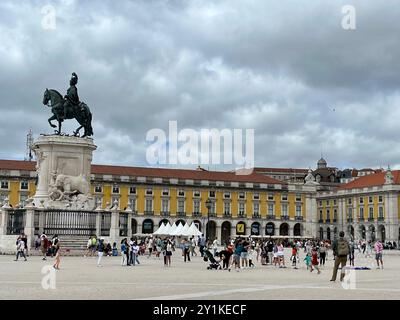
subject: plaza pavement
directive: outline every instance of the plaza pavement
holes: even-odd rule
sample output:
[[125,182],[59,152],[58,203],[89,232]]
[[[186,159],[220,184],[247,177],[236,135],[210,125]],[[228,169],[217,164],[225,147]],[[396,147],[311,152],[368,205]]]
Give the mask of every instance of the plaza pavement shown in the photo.
[[300,252],[301,262],[298,270],[291,269],[289,249],[286,253],[286,269],[281,269],[270,266],[263,266],[256,262],[256,268],[240,270],[240,272],[219,270],[206,270],[207,264],[199,257],[193,257],[191,262],[184,263],[181,251],[177,249],[172,258],[172,267],[164,268],[162,258],[140,256],[141,265],[133,267],[120,266],[120,257],[103,257],[103,267],[96,267],[97,257],[85,257],[62,256],[60,270],[56,271],[56,289],[42,289],[42,267],[54,263],[52,258],[42,261],[40,256],[30,256],[27,261],[13,261],[14,256],[6,255],[0,256],[0,299],[120,299],[124,300],[137,299],[151,300],[156,299],[170,300],[201,299],[327,299],[400,299],[400,251],[392,251],[384,255],[385,270],[376,270],[374,260],[361,257],[356,253],[356,266],[373,266],[372,270],[355,271],[355,282],[347,285],[355,284],[355,289],[344,289],[339,281],[333,283],[329,281],[332,274],[332,252],[328,253],[328,260],[320,275],[306,271],[303,261],[304,252]]

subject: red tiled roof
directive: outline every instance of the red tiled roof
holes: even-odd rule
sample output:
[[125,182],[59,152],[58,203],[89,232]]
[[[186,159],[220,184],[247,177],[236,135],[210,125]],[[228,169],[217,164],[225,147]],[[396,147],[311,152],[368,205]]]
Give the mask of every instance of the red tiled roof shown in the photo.
[[[338,188],[339,190],[344,189],[352,189],[368,187],[384,185],[385,181],[385,176],[386,172],[382,171],[377,173],[363,176],[356,179],[346,184],[340,185]],[[400,170],[393,170],[392,172],[394,179],[394,183],[396,184],[400,184]]]
[[[138,167],[117,166],[105,165],[97,165],[93,164],[91,167],[91,174],[98,174],[129,176],[152,177],[167,178],[184,179],[235,182],[245,182],[269,184],[284,184],[283,182],[258,173],[254,171],[248,175],[240,175],[233,172],[211,171],[195,170],[160,168]],[[36,162],[12,160],[0,160],[0,169],[11,170],[23,170],[34,171],[35,169]]]
[[308,169],[294,168],[271,168],[255,167],[254,170],[258,172],[275,172],[296,173],[303,173],[307,174],[308,173]]
[[130,176],[153,177],[168,178],[187,179],[200,180],[221,181],[244,182],[248,182],[270,184],[281,184],[283,182],[258,173],[254,171],[249,175],[240,175],[233,172],[212,171],[194,170],[181,169],[159,168],[137,167],[112,166],[102,165],[92,165],[92,173],[95,174],[123,175]]
[[16,170],[31,171],[35,171],[36,162],[34,161],[29,161],[11,160],[0,160],[0,170]]

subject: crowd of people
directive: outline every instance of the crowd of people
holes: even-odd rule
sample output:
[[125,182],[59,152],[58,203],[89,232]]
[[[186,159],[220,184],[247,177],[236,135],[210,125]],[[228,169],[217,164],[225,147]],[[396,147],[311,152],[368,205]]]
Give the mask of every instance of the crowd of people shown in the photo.
[[[221,269],[230,271],[233,269],[238,271],[242,269],[255,268],[256,264],[273,266],[277,268],[287,268],[288,263],[285,258],[285,248],[290,248],[290,261],[292,269],[298,269],[300,264],[304,263],[305,269],[311,272],[316,270],[317,274],[321,274],[321,267],[325,266],[331,249],[334,262],[333,274],[331,281],[335,281],[339,265],[342,269],[340,279],[343,280],[345,267],[348,261],[350,268],[355,266],[356,253],[367,258],[372,258],[374,251],[377,268],[383,268],[383,261],[382,254],[384,249],[397,247],[396,243],[384,244],[378,240],[375,242],[362,240],[358,241],[346,240],[344,236],[344,232],[340,232],[339,238],[334,241],[324,241],[312,239],[308,240],[295,240],[266,238],[240,237],[230,239],[221,245],[217,239],[208,239],[203,235],[196,237],[177,237],[173,236],[165,237],[156,236],[124,238],[120,244],[120,253],[116,243],[106,243],[103,237],[89,236],[84,257],[97,256],[97,266],[101,267],[102,256],[116,256],[121,255],[121,266],[128,266],[140,265],[140,256],[149,258],[153,256],[159,259],[163,258],[164,267],[171,267],[173,252],[181,250],[182,258],[185,263],[191,261],[191,257],[200,255],[206,262],[210,259],[218,259],[217,264],[222,263]],[[53,235],[50,239],[43,233],[35,241],[35,249],[40,250],[45,261],[48,256],[55,257],[54,269],[59,269],[60,261],[60,242],[57,235]],[[17,251],[15,261],[22,256],[27,262],[28,250],[27,237],[23,233],[16,241]],[[300,259],[300,254],[303,250],[305,259]]]

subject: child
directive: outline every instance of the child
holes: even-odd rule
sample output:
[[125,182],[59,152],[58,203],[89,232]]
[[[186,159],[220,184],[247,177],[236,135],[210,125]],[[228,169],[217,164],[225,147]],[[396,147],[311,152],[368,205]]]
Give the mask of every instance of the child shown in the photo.
[[311,272],[315,269],[313,268],[317,269],[319,275],[321,272],[318,266],[319,262],[318,261],[318,252],[316,248],[317,247],[313,247],[312,251],[311,264],[311,268],[310,272]]
[[292,248],[292,254],[291,258],[292,262],[292,267],[293,265],[294,269],[298,269],[297,266],[297,250],[296,245],[293,245]]
[[311,255],[308,253],[307,253],[304,259],[305,262],[307,267],[307,271],[311,266]]
[[249,266],[250,268],[254,268],[255,266],[253,262],[254,259],[255,261],[256,255],[257,254],[255,249],[251,248],[249,251]]

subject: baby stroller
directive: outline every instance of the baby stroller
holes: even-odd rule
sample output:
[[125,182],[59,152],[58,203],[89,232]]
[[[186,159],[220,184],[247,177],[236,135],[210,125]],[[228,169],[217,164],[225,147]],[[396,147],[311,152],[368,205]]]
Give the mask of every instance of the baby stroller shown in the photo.
[[203,258],[205,262],[209,261],[210,263],[208,267],[207,265],[207,269],[210,270],[212,269],[221,270],[222,268],[219,262],[215,259],[213,255],[209,250],[205,250],[204,253],[204,258]]

